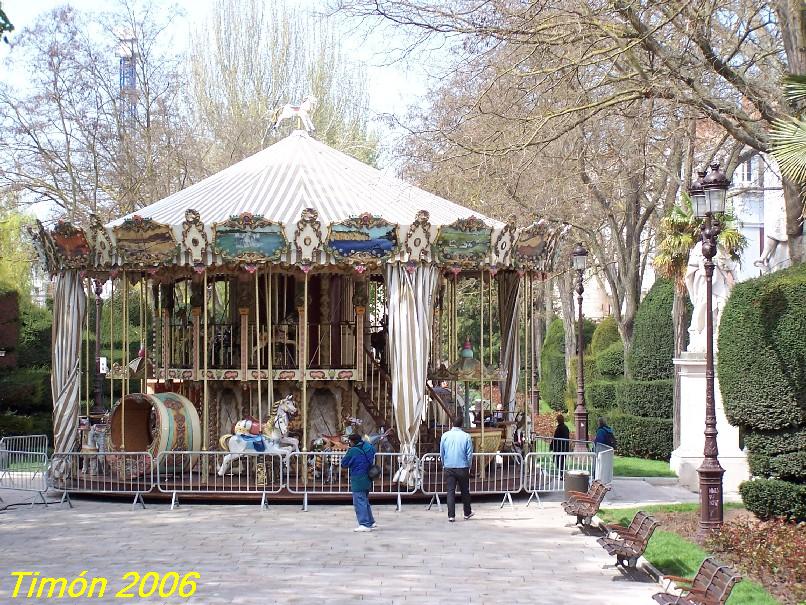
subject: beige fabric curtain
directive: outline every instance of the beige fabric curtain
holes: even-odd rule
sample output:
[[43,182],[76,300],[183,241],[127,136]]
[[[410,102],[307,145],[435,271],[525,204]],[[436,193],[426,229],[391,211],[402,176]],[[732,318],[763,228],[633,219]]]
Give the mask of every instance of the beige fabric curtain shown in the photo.
[[521,279],[516,271],[500,271],[496,277],[498,284],[498,301],[501,332],[500,365],[501,369],[506,371],[506,379],[499,384],[501,392],[501,400],[506,410],[513,413],[515,409],[515,397],[519,379],[520,361],[519,330],[519,313],[520,285]]
[[[66,453],[74,450],[78,424],[80,387],[79,363],[81,351],[82,326],[86,309],[86,298],[81,278],[76,270],[67,270],[57,276],[55,284],[52,335],[52,367],[51,382],[54,404],[54,446],[55,454]],[[64,477],[70,468],[63,460],[56,460],[53,471],[56,478]]]
[[427,366],[430,352],[435,293],[439,275],[436,267],[419,265],[411,271],[406,265],[399,263],[387,264],[386,279],[388,294],[388,323],[390,343],[390,367],[392,383],[392,402],[395,413],[396,427],[401,443],[401,452],[412,457],[395,478],[396,481],[411,483],[416,480],[416,466],[414,459],[419,429],[426,403]]

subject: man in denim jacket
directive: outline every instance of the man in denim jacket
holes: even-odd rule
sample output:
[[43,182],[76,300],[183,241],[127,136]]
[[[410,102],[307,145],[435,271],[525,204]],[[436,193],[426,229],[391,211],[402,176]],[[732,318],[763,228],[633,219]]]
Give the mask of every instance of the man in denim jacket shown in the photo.
[[455,522],[455,494],[457,483],[460,489],[465,521],[473,517],[469,487],[469,471],[472,461],[473,447],[470,435],[462,430],[464,422],[462,415],[457,415],[453,421],[453,428],[443,434],[440,443],[440,454],[447,483],[447,496],[448,518],[449,522]]
[[369,492],[373,484],[368,475],[368,469],[373,464],[375,456],[375,449],[371,444],[362,440],[361,436],[356,433],[350,433],[349,438],[351,446],[341,461],[341,466],[350,469],[350,481],[354,507],[358,524],[354,531],[359,532],[368,532],[377,527],[369,501]]

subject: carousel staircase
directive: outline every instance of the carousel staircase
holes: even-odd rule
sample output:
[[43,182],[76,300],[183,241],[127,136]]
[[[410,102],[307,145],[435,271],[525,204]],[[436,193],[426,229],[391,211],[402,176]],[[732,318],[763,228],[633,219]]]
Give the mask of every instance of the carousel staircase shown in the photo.
[[383,426],[387,428],[392,428],[393,432],[388,437],[389,442],[398,451],[400,447],[400,440],[394,428],[395,426],[393,409],[391,401],[392,391],[391,379],[387,373],[369,350],[365,350],[363,355],[364,371],[364,381],[353,383],[353,388],[359,399],[360,403],[372,418],[377,427]]

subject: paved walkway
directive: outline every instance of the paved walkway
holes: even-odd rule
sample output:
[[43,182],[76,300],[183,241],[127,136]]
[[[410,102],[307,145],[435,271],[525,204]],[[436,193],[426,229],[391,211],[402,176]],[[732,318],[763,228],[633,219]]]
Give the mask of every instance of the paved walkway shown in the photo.
[[[488,603],[632,605],[649,603],[658,588],[642,571],[629,574],[616,568],[591,536],[570,525],[557,501],[546,502],[543,509],[519,499],[514,508],[499,509],[496,502],[478,502],[474,519],[448,524],[446,512],[427,511],[423,504],[405,504],[402,513],[387,505],[374,507],[380,529],[369,534],[352,533],[355,522],[351,506],[311,504],[309,512],[301,512],[299,505],[276,505],[261,513],[258,506],[185,505],[172,512],[166,505],[149,505],[148,510],[130,510],[128,503],[75,500],[75,509],[14,507],[0,513],[0,603],[51,602],[46,600],[11,599],[12,571],[38,571],[43,576],[73,578],[86,568],[88,577],[108,577],[110,586],[104,599],[58,599],[62,603],[189,603],[202,605],[241,604],[349,603],[358,600],[368,603]],[[127,571],[149,572],[200,572],[197,594],[191,598],[113,599],[114,593],[125,585],[120,579]],[[9,503],[9,493],[0,494]]]

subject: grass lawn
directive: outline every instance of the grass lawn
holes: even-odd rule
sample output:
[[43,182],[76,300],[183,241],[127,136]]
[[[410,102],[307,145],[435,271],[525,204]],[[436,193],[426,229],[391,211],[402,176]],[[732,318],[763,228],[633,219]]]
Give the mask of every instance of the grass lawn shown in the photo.
[[614,468],[613,472],[615,477],[676,477],[676,475],[669,467],[669,463],[663,461],[621,456],[616,455],[614,459]]
[[[700,547],[675,533],[657,529],[654,534],[643,556],[664,574],[693,577],[703,559],[710,555]],[[747,580],[742,580],[733,590],[726,605],[776,605],[780,602],[773,598],[760,584]],[[618,523],[627,525],[639,509],[601,509],[598,516],[608,523]],[[698,504],[680,504],[678,505],[660,505],[641,507],[645,512],[690,512],[698,509]],[[742,504],[732,503],[725,503],[725,508],[741,508]]]

